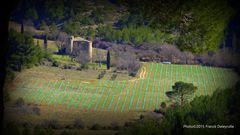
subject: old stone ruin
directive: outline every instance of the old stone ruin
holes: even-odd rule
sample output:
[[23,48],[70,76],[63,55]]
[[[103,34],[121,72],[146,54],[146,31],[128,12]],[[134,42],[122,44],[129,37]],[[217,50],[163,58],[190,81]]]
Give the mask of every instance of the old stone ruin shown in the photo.
[[86,51],[88,55],[90,62],[92,62],[92,41],[87,40],[81,37],[77,37],[71,36],[68,41],[67,45],[65,46],[66,50],[67,55],[68,54],[72,54],[75,50],[75,52],[78,51]]

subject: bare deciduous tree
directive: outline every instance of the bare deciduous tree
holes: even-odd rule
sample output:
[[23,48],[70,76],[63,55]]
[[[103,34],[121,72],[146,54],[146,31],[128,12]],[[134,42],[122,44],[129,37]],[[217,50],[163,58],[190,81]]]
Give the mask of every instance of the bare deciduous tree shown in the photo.
[[66,41],[68,41],[68,37],[69,37],[66,33],[62,32],[60,32],[56,37],[56,45],[58,49],[59,52],[63,52],[61,51],[67,46],[68,42]]
[[100,68],[101,66],[101,64],[104,59],[104,54],[98,49],[96,49],[96,63],[97,61]]
[[81,64],[82,69],[83,68],[87,68],[88,66],[87,65],[89,61],[90,60],[87,52],[82,50],[79,50],[79,51],[76,57],[76,61],[80,64]]
[[123,52],[125,51],[122,51],[118,53],[117,61],[116,66],[117,64],[117,69],[123,70],[127,70],[129,75],[131,76],[135,76],[140,67],[140,63],[139,61],[134,54],[129,51]]
[[[176,46],[170,45],[161,45],[160,49],[161,49],[160,53],[164,58],[165,60],[170,61],[174,63],[178,63],[178,61],[182,59],[183,57],[183,56],[180,50],[175,47]],[[179,60],[176,60],[176,58],[179,59]]]
[[183,52],[185,60],[185,64],[192,64],[192,60],[194,59],[194,55],[190,52],[186,51]]

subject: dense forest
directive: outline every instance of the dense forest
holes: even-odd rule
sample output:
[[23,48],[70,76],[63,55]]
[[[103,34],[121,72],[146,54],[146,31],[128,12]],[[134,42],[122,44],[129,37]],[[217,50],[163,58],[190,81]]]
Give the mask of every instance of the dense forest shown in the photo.
[[[66,32],[69,34],[78,35],[97,39],[101,39],[112,42],[139,45],[143,43],[169,43],[178,47],[179,49],[196,53],[202,53],[208,51],[215,51],[219,49],[222,44],[226,41],[226,35],[229,34],[228,26],[232,27],[229,23],[237,17],[237,12],[234,1],[218,0],[185,0],[169,1],[165,0],[155,1],[134,0],[128,1],[121,0],[107,1],[70,1],[60,0],[56,1],[44,0],[38,0],[34,1],[23,1],[17,10],[13,14],[12,20],[15,20],[19,22],[25,21],[25,23],[34,25],[38,29],[44,30],[50,34],[54,34],[58,31]],[[234,47],[239,51],[238,42],[240,41],[233,41]],[[232,40],[237,40],[240,33],[234,32],[235,39]],[[235,23],[240,21],[235,19]]]
[[[10,21],[18,22],[23,26],[33,26],[36,30],[31,30],[30,34],[38,38],[46,38],[60,42],[66,41],[68,36],[72,35],[76,36],[80,36],[93,41],[93,46],[103,49],[111,49],[115,55],[120,54],[127,50],[130,52],[128,56],[141,61],[169,61],[176,64],[197,64],[236,68],[239,72],[239,64],[238,60],[240,48],[240,40],[239,25],[237,25],[240,21],[239,16],[238,3],[233,0],[212,0],[195,0],[193,1],[189,0],[167,1],[166,0],[154,1],[135,0],[127,1],[123,0],[85,1],[70,0],[72,1],[59,0],[55,1],[45,0],[35,0],[29,1],[23,0],[13,12]],[[59,52],[63,52],[64,48],[59,47]],[[115,61],[111,65],[118,65]]]

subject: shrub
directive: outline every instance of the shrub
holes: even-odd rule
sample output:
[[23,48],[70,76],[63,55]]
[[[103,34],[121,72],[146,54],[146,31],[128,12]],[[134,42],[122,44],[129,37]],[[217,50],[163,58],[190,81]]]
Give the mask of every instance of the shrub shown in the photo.
[[100,130],[101,128],[101,126],[100,125],[96,123],[97,124],[94,124],[91,128],[91,130]]
[[81,67],[77,67],[77,69],[75,69],[81,71],[83,69]]
[[54,119],[50,119],[52,120],[45,120],[42,124],[43,127],[53,129],[59,129],[60,127],[60,125],[58,121]]
[[7,125],[3,128],[3,132],[1,132],[5,135],[17,135],[21,134],[20,131],[19,127],[15,124],[17,123],[14,123],[10,122],[12,123],[7,123]]
[[74,126],[75,128],[84,129],[85,125],[84,127],[84,122],[80,119],[76,119],[74,122]]
[[36,106],[32,108],[33,113],[37,115],[40,115],[40,108]]
[[71,135],[71,133],[66,131],[66,130],[63,131],[59,134],[62,135]]
[[159,109],[155,108],[154,111],[156,113],[160,113]]
[[160,105],[162,109],[166,108],[166,103],[165,102],[161,102],[161,105]]
[[45,50],[43,54],[44,56],[43,57],[49,61],[52,62],[53,60],[52,53],[46,51]]
[[6,68],[6,75],[5,79],[11,81],[13,81],[15,77],[15,75],[12,69],[8,68]]
[[117,78],[117,74],[113,74],[111,77],[111,80],[115,80]]
[[127,70],[129,75],[134,77],[134,75],[135,77],[137,73],[140,68],[140,66],[141,66],[139,61],[136,57],[135,55],[130,52],[121,51],[120,53],[120,51],[116,53],[118,53],[118,59],[116,63],[116,66],[118,70]]
[[40,64],[47,66],[53,66],[53,63],[50,61],[46,59],[43,59],[42,63]]
[[45,130],[45,134],[48,135],[54,135],[55,133],[53,129],[49,128]]
[[119,124],[117,122],[113,122],[112,124],[111,122],[111,126],[112,130],[119,130],[120,128]]
[[125,122],[124,127],[129,127],[134,124],[131,122]]
[[17,107],[17,112],[20,114],[25,114],[23,115],[30,114],[31,114],[31,110],[29,110],[28,106],[24,105],[20,106]]
[[83,63],[85,64],[81,64],[81,68],[84,69],[89,69],[89,67],[88,63]]
[[21,97],[17,99],[15,103],[16,106],[18,107],[22,107],[25,103],[23,99],[23,97],[22,99]]
[[46,134],[44,129],[38,128],[40,127],[35,127],[33,131],[33,134],[36,135],[45,135]]
[[64,127],[67,129],[74,129],[74,128],[73,124],[69,124]]
[[52,65],[52,66],[57,67],[59,66],[59,62],[55,61],[54,61]]
[[71,55],[72,58],[75,58],[76,62],[78,62],[81,66],[82,69],[88,69],[89,68],[89,64],[88,64],[90,60],[90,59],[86,51],[82,51],[79,47],[79,49],[77,48],[75,49],[74,49]]
[[144,119],[144,115],[141,114],[140,117],[140,119]]
[[138,60],[134,60],[131,62],[129,62],[128,67],[128,72],[130,76],[135,77],[137,73],[141,66],[139,61]]
[[102,72],[98,75],[98,79],[99,79],[103,78],[106,73],[106,71],[100,71]]
[[28,128],[32,127],[33,123],[30,121],[23,121],[25,122],[21,122],[22,127]]
[[71,69],[71,66],[66,64],[64,64],[63,68],[66,69]]
[[30,129],[25,127],[22,132],[23,135],[31,135],[32,134]]
[[10,95],[6,90],[4,93],[4,101],[5,103],[10,101]]

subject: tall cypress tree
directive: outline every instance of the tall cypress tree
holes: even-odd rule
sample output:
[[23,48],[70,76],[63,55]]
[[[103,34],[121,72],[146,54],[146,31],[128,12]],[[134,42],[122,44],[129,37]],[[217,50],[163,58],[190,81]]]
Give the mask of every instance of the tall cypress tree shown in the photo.
[[47,50],[47,35],[45,35],[44,38],[44,49]]
[[24,25],[22,20],[21,27],[21,34],[25,33],[24,32]]
[[107,68],[109,71],[110,67],[110,51],[108,49],[107,56]]

